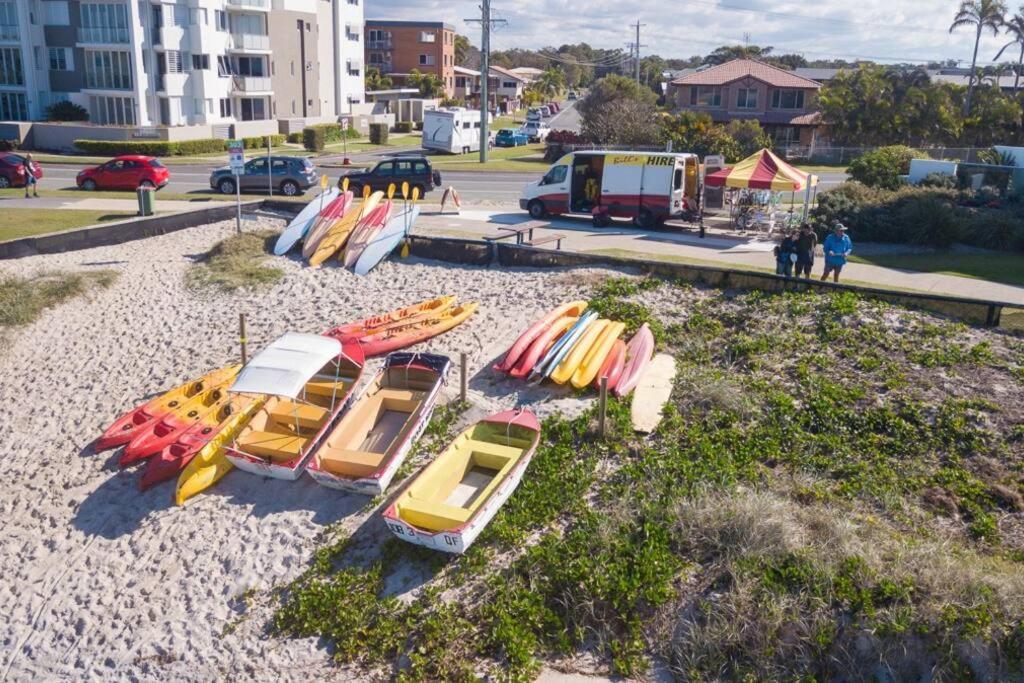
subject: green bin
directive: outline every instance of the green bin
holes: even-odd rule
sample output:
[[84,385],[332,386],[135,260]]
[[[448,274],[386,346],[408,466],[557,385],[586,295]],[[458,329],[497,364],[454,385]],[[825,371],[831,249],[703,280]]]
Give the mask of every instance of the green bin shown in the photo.
[[138,212],[140,216],[150,216],[154,214],[155,198],[155,189],[146,187],[141,187],[137,189],[137,194],[139,211]]

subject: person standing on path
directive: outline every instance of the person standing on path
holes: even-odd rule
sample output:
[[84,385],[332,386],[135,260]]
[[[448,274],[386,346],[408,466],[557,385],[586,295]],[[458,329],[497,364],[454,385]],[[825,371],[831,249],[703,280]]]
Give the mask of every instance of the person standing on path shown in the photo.
[[788,231],[779,245],[775,248],[776,262],[776,274],[785,276],[787,278],[792,276],[793,265],[796,255],[797,244],[792,231]]
[[841,223],[837,223],[832,233],[825,238],[823,245],[825,260],[824,271],[820,281],[826,281],[829,275],[833,272],[834,282],[838,282],[840,273],[847,260],[847,256],[852,250],[852,243],[849,237],[845,234],[847,228]]
[[805,277],[810,278],[814,262],[814,254],[817,243],[816,235],[809,223],[804,222],[800,227],[796,242],[796,277]]
[[33,159],[31,153],[28,153],[23,160],[23,166],[25,177],[25,199],[30,197],[29,191],[30,185],[32,189],[32,197],[38,197],[37,184],[37,179],[33,171]]

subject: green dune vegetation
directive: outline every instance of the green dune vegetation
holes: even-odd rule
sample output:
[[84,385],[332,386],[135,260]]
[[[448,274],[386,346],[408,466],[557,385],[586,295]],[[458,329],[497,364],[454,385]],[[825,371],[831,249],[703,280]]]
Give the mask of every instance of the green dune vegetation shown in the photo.
[[95,270],[80,272],[45,272],[26,277],[10,275],[0,276],[0,329],[29,324],[38,318],[44,310],[86,293],[96,288],[105,288],[111,285],[119,274],[112,270]]
[[215,244],[212,248],[190,267],[186,274],[186,283],[194,289],[211,288],[229,292],[242,288],[274,283],[283,276],[284,270],[265,263],[272,252],[272,246],[278,236],[278,232],[265,230],[234,235]]
[[[1024,661],[1024,479],[1024,338],[996,330],[986,330],[844,293],[765,293],[726,291],[637,278],[616,278],[594,285],[593,305],[635,325],[651,322],[661,349],[674,355],[680,370],[667,415],[655,435],[640,439],[629,428],[628,401],[610,400],[610,434],[598,439],[594,409],[578,417],[546,419],[543,440],[522,484],[469,552],[453,558],[392,539],[377,513],[327,529],[308,571],[267,597],[275,609],[271,630],[281,636],[319,637],[338,664],[401,680],[532,679],[546,663],[564,671],[638,676],[656,666],[681,680],[984,679],[1020,678]],[[439,409],[405,474],[427,461],[464,422],[463,405]],[[374,499],[364,513],[384,503]]]

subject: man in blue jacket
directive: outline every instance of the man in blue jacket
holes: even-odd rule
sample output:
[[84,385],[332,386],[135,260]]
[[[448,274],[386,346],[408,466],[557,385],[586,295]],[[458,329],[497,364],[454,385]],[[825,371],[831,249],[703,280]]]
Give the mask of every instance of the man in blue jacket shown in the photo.
[[849,237],[845,234],[846,228],[842,223],[836,223],[833,232],[826,237],[823,244],[824,257],[825,263],[821,281],[827,280],[829,274],[833,273],[834,282],[838,282],[840,273],[847,260],[847,256],[852,250],[852,243]]

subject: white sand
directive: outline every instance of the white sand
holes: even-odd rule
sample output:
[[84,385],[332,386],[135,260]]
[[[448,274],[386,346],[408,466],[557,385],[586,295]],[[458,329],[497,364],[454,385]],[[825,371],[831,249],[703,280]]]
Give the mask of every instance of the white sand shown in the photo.
[[[294,260],[276,259],[288,272],[278,285],[232,295],[189,292],[182,280],[191,259],[234,230],[231,221],[117,246],[0,262],[0,274],[27,274],[43,270],[116,269],[122,274],[112,287],[45,312],[36,323],[8,334],[10,345],[0,357],[0,430],[6,486],[0,501],[0,680],[129,680],[307,679],[313,675],[343,676],[316,640],[271,640],[264,633],[270,611],[260,606],[246,613],[244,593],[285,583],[306,568],[319,530],[338,521],[353,529],[364,521],[366,498],[322,488],[306,476],[294,483],[265,479],[237,471],[181,509],[172,504],[173,482],[139,493],[139,471],[117,469],[117,450],[94,454],[88,445],[117,416],[145,398],[237,357],[237,313],[247,313],[252,352],[289,329],[310,332],[447,292],[482,304],[469,322],[419,348],[470,356],[471,398],[479,415],[520,400],[534,404],[538,413],[576,412],[588,402],[559,391],[499,379],[488,367],[528,323],[555,304],[580,296],[596,271],[506,271],[421,262],[386,263],[365,279],[332,266],[312,271]],[[458,369],[449,379],[446,400],[458,396]],[[280,227],[280,222],[263,218],[245,228]],[[221,634],[244,613],[246,617],[228,635]]]

